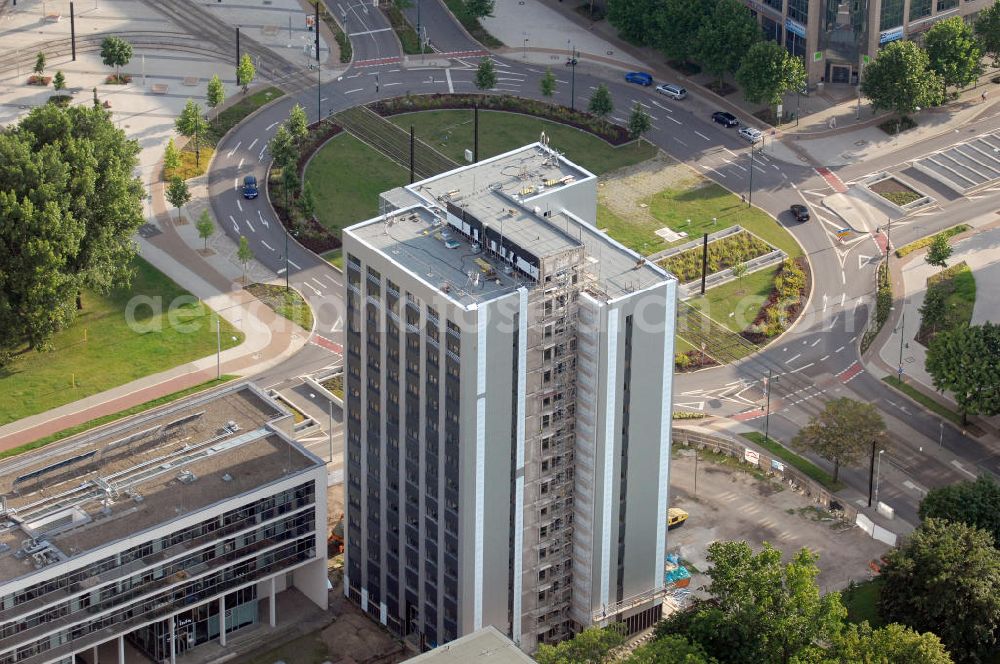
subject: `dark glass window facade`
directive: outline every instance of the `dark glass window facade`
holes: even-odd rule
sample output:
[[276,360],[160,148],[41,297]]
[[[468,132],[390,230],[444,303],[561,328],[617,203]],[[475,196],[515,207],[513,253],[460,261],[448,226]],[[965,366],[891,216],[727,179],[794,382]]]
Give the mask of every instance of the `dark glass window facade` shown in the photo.
[[809,0],[788,0],[788,9],[787,16],[792,19],[804,25],[808,25],[809,11],[808,13]]
[[881,30],[885,30],[898,27],[903,24],[904,8],[905,0],[883,0],[882,4],[879,24]]

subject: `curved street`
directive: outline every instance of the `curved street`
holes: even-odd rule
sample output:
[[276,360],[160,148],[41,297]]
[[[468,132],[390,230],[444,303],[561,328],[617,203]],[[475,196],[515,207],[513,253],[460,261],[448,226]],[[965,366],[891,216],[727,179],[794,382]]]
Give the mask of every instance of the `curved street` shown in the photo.
[[[553,101],[570,106],[570,87],[575,88],[577,108],[584,107],[597,84],[605,83],[613,95],[618,121],[639,101],[653,117],[653,129],[645,136],[671,156],[737,194],[748,193],[752,168],[752,201],[789,230],[805,250],[811,266],[813,287],[808,304],[792,329],[761,352],[735,364],[676,377],[675,406],[745,421],[762,430],[765,426],[764,377],[772,375],[768,427],[772,436],[787,441],[830,398],[845,396],[876,404],[889,422],[893,443],[888,460],[895,469],[884,474],[882,493],[903,520],[914,522],[917,504],[927,487],[969,478],[967,467],[1000,472],[1000,455],[894,393],[862,366],[858,348],[874,298],[874,270],[885,249],[885,234],[855,234],[844,243],[836,235],[843,224],[820,203],[852,179],[965,139],[950,132],[885,157],[885,164],[867,162],[820,174],[790,142],[768,138],[751,160],[749,145],[734,132],[710,121],[716,102],[695,92],[679,103],[624,81],[618,72],[582,62],[577,68],[554,70],[559,81]],[[285,234],[265,197],[247,202],[238,191],[243,177],[252,174],[264,183],[269,165],[267,142],[295,102],[306,107],[310,120],[377,99],[412,94],[477,91],[472,81],[478,59],[444,54],[426,56],[427,64],[403,66],[399,45],[382,12],[368,11],[368,3],[328,1],[330,11],[345,15],[356,61],[338,79],[292,93],[246,120],[219,143],[209,178],[209,190],[216,219],[231,237],[246,236],[258,260],[281,276],[288,265],[288,278],[315,310],[316,326],[310,344],[296,356],[259,377],[262,384],[291,384],[291,378],[332,363],[330,352],[339,350],[341,315],[341,274]],[[992,208],[996,197],[942,201],[942,213],[901,222],[892,228],[891,244],[896,247]],[[439,0],[421,0],[421,20],[431,44],[456,52],[474,52],[481,48],[464,33]],[[498,91],[541,99],[539,81],[543,71],[529,63],[493,56],[498,72]],[[843,475],[852,488],[851,499],[867,494],[867,469],[845,469]],[[804,203],[814,211],[813,221],[799,225],[787,211],[791,203]],[[933,444],[963,458],[957,465],[922,453]],[[1000,126],[996,116],[974,123],[970,130],[983,131]]]

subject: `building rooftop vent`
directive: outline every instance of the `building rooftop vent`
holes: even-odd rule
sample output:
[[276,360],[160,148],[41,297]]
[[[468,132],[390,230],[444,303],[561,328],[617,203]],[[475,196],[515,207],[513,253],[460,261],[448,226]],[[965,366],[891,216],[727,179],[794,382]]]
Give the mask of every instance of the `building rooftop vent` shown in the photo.
[[228,472],[222,476],[222,480],[225,482],[230,482],[234,479],[233,478]]
[[192,472],[188,470],[183,470],[176,476],[177,480],[184,484],[190,484],[194,482],[198,477]]

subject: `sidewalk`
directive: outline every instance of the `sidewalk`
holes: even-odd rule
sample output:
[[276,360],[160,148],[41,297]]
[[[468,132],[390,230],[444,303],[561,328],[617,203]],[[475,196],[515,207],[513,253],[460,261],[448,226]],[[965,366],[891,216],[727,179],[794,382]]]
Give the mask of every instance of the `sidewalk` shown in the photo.
[[[921,318],[919,310],[926,294],[926,279],[942,269],[925,263],[926,249],[890,261],[896,308],[871,347],[878,352],[869,351],[870,360],[882,370],[883,375],[896,375],[901,364],[907,383],[954,410],[958,407],[949,395],[938,392],[933,385],[933,380],[925,368],[927,348],[915,340]],[[949,266],[965,261],[973,272],[977,285],[976,301],[971,324],[1000,320],[1000,292],[994,287],[1000,280],[1000,257],[995,250],[1000,238],[1000,223],[995,214],[987,214],[968,221],[972,229],[950,241],[954,251],[948,262]],[[970,422],[982,423],[987,430],[997,431],[996,418],[981,418],[970,415]]]

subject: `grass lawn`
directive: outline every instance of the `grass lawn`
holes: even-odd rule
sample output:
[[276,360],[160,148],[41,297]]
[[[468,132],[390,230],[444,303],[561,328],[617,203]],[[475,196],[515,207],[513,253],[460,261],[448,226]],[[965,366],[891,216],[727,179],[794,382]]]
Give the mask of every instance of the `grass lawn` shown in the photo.
[[340,249],[335,249],[326,252],[321,255],[325,260],[338,269],[343,273],[344,267],[344,260],[343,251]]
[[[703,233],[713,233],[738,224],[794,258],[802,255],[801,248],[791,235],[773,219],[761,210],[742,205],[738,197],[714,183],[697,177],[691,187],[666,189],[656,194],[648,202],[652,220],[624,220],[602,204],[598,206],[598,225],[620,242],[638,252],[649,254],[701,237]],[[664,226],[687,233],[688,237],[669,244],[654,232]]]
[[342,400],[344,397],[344,373],[340,373],[333,376],[322,383],[322,386]]
[[298,325],[308,332],[312,330],[313,324],[313,315],[311,309],[299,292],[293,289],[286,290],[285,286],[259,283],[252,283],[244,289],[259,299],[266,305],[281,316]]
[[[53,338],[51,352],[24,352],[0,373],[0,425],[74,401],[148,375],[216,353],[215,313],[141,258],[137,258],[131,288],[100,295],[84,291],[83,309],[72,324]],[[223,348],[228,348],[242,342],[243,334],[223,320],[222,325]],[[128,325],[126,314],[131,314],[133,326]]]
[[944,230],[934,235],[928,236],[905,245],[895,250],[896,257],[902,257],[914,251],[930,246],[935,238],[939,235],[949,239],[966,231],[970,228],[967,224],[959,224],[955,226]]
[[193,142],[189,142],[179,153],[180,159],[180,166],[176,169],[170,169],[164,168],[164,180],[169,181],[175,174],[185,180],[200,176],[205,173],[214,153],[214,148],[203,144],[199,149],[200,154],[196,161],[196,155],[193,148]]
[[848,613],[847,620],[853,623],[860,623],[867,620],[872,627],[881,627],[884,623],[877,611],[877,603],[883,582],[880,576],[869,581],[863,582],[842,591],[842,601]]
[[734,280],[706,290],[705,296],[694,298],[687,302],[695,308],[734,332],[739,333],[754,321],[760,309],[767,300],[774,286],[774,279],[780,268],[779,264],[747,275],[741,280]]
[[224,375],[220,378],[210,380],[189,388],[172,393],[119,412],[97,418],[50,435],[27,444],[0,452],[0,458],[5,458],[17,455],[49,444],[108,423],[164,405],[201,391],[208,390],[237,378],[235,375]]
[[[480,158],[484,159],[538,141],[542,130],[549,136],[552,146],[563,152],[568,159],[598,175],[619,168],[641,162],[655,155],[657,148],[645,141],[614,147],[592,135],[572,127],[525,115],[498,111],[480,111]],[[396,115],[388,119],[407,131],[413,125],[416,136],[458,163],[465,163],[464,150],[473,148],[473,110],[439,110]]]
[[314,155],[306,172],[306,179],[311,182],[316,200],[317,218],[324,226],[339,235],[340,229],[378,215],[378,197],[380,193],[409,182],[408,171],[349,134],[342,133],[332,139]]
[[900,383],[896,375],[890,375],[882,378],[885,383],[899,391],[933,412],[959,426],[964,426],[962,422],[962,417],[958,412],[954,411],[905,382]]
[[845,487],[842,482],[833,482],[832,476],[822,469],[803,457],[788,449],[773,439],[758,432],[748,432],[740,435],[763,448],[776,457],[787,463],[817,482],[833,493]]
[[971,322],[976,296],[976,283],[972,272],[964,261],[951,266],[927,279],[927,287],[942,290],[946,295],[945,303],[946,307],[945,323],[942,327],[943,330],[951,330],[961,327],[967,327]]

